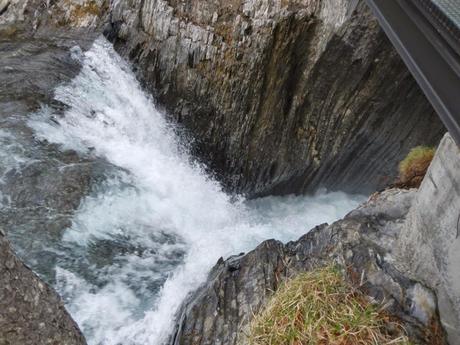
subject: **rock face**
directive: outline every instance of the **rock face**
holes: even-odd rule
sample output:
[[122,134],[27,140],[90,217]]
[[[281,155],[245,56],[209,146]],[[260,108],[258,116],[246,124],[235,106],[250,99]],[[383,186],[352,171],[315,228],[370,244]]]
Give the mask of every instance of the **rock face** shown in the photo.
[[438,321],[436,296],[432,292],[421,284],[402,275],[393,265],[395,243],[403,226],[406,215],[416,194],[415,190],[389,190],[370,198],[368,202],[343,219],[329,226],[325,225],[319,226],[297,241],[285,245],[273,240],[265,242],[253,251],[245,255],[219,261],[210,274],[207,282],[199,290],[195,292],[183,306],[178,318],[177,328],[170,340],[170,345],[207,345],[218,344],[223,345],[246,344],[247,326],[253,314],[258,311],[283,279],[333,261],[347,268],[346,273],[349,279],[375,300],[385,303],[389,312],[398,316],[403,320],[410,335],[420,344],[445,344],[443,332]]
[[443,134],[442,125],[397,54],[362,1],[336,0],[186,0],[114,1],[110,10],[110,27],[105,31],[120,53],[134,62],[140,77],[162,105],[191,133],[194,140],[193,148],[230,187],[250,195],[278,194],[309,191],[323,185],[329,188],[368,192],[384,185],[394,177],[397,163],[417,144],[436,144]]
[[78,327],[66,311],[58,295],[53,291],[16,257],[0,229],[0,345],[28,345],[49,344],[72,345],[82,345],[86,343]]
[[398,243],[398,265],[402,272],[412,278],[420,281],[425,285],[433,289],[438,295],[440,314],[444,326],[449,335],[449,342],[453,345],[460,345],[460,197],[460,150],[453,140],[451,136],[447,134],[442,141],[431,165],[409,212],[406,223],[403,228]]

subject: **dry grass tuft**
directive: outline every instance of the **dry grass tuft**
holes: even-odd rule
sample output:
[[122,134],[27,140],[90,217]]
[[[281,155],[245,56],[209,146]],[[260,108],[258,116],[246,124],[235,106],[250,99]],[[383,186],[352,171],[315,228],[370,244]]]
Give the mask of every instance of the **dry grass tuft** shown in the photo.
[[399,173],[400,183],[401,183],[410,187],[419,187],[434,156],[435,152],[435,148],[427,147],[423,146],[419,146],[412,149],[404,160],[400,163],[399,168]]
[[82,5],[76,5],[74,10],[72,12],[72,17],[76,19],[81,18],[82,18],[89,15],[92,16],[99,16],[101,11],[101,10],[95,1],[88,1],[90,2],[86,2]]
[[255,316],[251,324],[249,339],[251,345],[391,345],[406,345],[410,344],[401,325],[376,307],[368,302],[363,294],[352,288],[343,278],[339,270],[333,267],[327,267],[300,275],[284,284],[274,295],[264,311]]

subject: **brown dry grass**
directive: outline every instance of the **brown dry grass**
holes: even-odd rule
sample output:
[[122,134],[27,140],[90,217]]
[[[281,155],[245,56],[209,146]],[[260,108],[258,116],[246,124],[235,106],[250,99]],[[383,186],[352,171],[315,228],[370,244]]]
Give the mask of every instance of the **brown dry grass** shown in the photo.
[[419,146],[412,149],[404,160],[400,163],[399,168],[399,175],[400,183],[409,187],[418,187],[423,179],[430,164],[434,156],[435,152],[434,148],[422,146]]
[[274,295],[264,311],[255,316],[251,324],[249,339],[251,345],[397,345],[406,345],[410,344],[401,325],[382,311],[375,305],[369,303],[365,297],[344,280],[339,270],[331,266],[300,275],[284,284]]

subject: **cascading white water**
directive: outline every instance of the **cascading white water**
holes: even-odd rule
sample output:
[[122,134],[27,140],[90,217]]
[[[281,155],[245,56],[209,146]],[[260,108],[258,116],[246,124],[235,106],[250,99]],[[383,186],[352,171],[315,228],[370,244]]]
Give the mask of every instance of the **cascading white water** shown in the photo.
[[[82,71],[70,84],[59,87],[55,92],[55,98],[68,106],[63,117],[46,108],[33,116],[29,123],[39,138],[62,145],[62,149],[75,149],[81,154],[104,158],[116,168],[107,175],[107,179],[96,193],[86,198],[75,215],[71,227],[67,229],[63,240],[72,260],[57,263],[57,288],[64,297],[68,308],[86,335],[90,344],[161,344],[171,329],[174,314],[187,294],[203,282],[209,270],[218,258],[249,250],[265,239],[274,238],[285,241],[296,239],[317,224],[334,221],[356,206],[363,198],[342,193],[321,194],[314,197],[271,197],[251,201],[235,200],[223,192],[219,184],[207,177],[202,168],[192,162],[181,146],[172,128],[142,90],[126,63],[121,60],[103,38],[97,40],[91,50],[82,55],[76,48],[72,54],[82,62]],[[79,265],[83,261],[91,262],[83,268]]]

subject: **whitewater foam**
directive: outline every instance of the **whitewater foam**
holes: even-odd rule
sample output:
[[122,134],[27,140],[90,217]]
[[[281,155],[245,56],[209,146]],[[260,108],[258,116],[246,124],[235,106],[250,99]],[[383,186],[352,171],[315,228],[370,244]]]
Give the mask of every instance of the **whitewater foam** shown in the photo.
[[[56,89],[54,98],[68,106],[63,116],[46,107],[31,118],[29,125],[40,139],[59,144],[64,149],[77,150],[82,155],[102,157],[118,168],[116,176],[105,180],[106,186],[94,195],[88,196],[77,211],[63,239],[77,259],[58,264],[56,288],[64,297],[68,308],[84,332],[90,344],[161,344],[171,330],[174,314],[188,293],[205,280],[207,272],[219,258],[249,250],[265,239],[274,238],[284,241],[296,239],[317,224],[333,221],[343,216],[361,201],[362,197],[336,193],[320,194],[313,197],[271,197],[250,201],[225,195],[218,183],[206,175],[202,167],[194,163],[180,144],[172,126],[155,107],[152,99],[143,92],[127,64],[114,51],[103,38],[97,40],[91,50],[83,54],[75,48],[71,55],[81,60],[82,70],[72,82]],[[76,264],[78,260],[87,262],[84,269]]]

